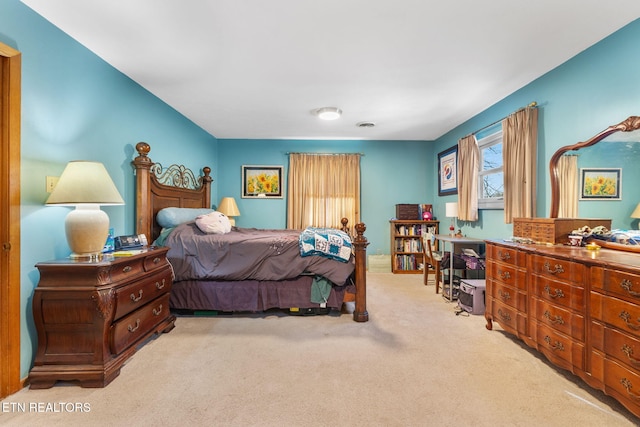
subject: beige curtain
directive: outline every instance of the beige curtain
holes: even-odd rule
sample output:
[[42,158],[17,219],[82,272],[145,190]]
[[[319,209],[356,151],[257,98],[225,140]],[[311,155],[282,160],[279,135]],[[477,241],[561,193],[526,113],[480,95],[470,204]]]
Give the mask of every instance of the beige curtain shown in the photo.
[[457,173],[458,195],[458,219],[465,221],[478,221],[478,182],[479,160],[479,148],[474,135],[469,135],[459,140],[458,145],[458,162]]
[[536,211],[536,181],[537,159],[537,132],[538,110],[534,107],[527,107],[512,114],[502,121],[503,133],[504,200],[504,213],[505,223],[512,223],[513,218],[520,217],[535,217]]
[[342,217],[348,218],[351,227],[360,222],[360,154],[331,154],[327,155],[292,153],[289,159],[288,193],[287,214],[287,228],[294,229],[303,229],[308,226],[340,228]]
[[558,171],[560,186],[559,208],[558,215],[559,218],[574,218],[578,217],[578,202],[579,198],[578,187],[578,157],[575,155],[564,155],[560,157],[558,164]]

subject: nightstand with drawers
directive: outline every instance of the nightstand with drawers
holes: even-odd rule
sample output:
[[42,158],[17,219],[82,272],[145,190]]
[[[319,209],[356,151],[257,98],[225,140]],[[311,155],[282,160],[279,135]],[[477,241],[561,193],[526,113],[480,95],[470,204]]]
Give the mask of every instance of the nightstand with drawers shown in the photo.
[[121,368],[143,342],[153,335],[173,329],[175,320],[169,309],[169,297],[174,274],[166,256],[168,248],[149,247],[124,256],[105,255],[97,260],[84,260],[64,259],[36,264],[40,274],[40,280],[33,296],[33,314],[38,336],[38,344],[34,364],[29,375],[30,387],[35,389],[48,388],[54,385],[56,381],[78,381],[82,387],[104,387],[119,375]]

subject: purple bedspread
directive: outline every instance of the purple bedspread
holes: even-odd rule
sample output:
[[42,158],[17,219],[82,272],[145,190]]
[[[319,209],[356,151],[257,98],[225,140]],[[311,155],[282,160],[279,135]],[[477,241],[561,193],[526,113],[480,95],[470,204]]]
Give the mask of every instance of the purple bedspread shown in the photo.
[[207,234],[200,231],[194,222],[178,225],[165,240],[164,245],[169,247],[168,258],[174,269],[176,281],[185,280],[275,280],[292,279],[304,273],[308,273],[322,276],[337,285],[344,285],[354,269],[354,262],[345,263],[320,256],[300,257],[299,240],[300,230],[268,230],[249,228],[233,228],[231,232],[226,234]]

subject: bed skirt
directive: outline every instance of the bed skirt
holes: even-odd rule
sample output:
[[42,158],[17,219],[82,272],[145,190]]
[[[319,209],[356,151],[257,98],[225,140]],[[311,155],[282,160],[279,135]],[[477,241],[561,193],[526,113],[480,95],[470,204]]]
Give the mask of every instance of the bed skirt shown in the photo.
[[[257,281],[253,280],[241,281],[182,281],[174,282],[171,289],[170,308],[180,310],[214,310],[228,312],[259,312],[275,308],[287,309],[292,308],[320,308],[320,304],[311,302],[311,285],[313,280],[313,276],[302,276],[296,279],[279,281]],[[333,286],[326,304],[328,308],[340,310],[346,293],[355,293],[355,285],[344,286]]]

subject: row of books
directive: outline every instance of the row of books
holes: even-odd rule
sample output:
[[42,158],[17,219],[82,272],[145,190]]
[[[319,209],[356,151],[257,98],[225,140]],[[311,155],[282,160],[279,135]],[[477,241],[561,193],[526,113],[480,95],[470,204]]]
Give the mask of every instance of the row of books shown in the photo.
[[422,239],[408,239],[397,238],[395,241],[395,252],[422,252],[423,250]]
[[417,261],[415,255],[396,255],[395,260],[396,270],[417,270],[419,266]]
[[405,225],[404,224],[396,226],[396,234],[400,235],[409,236],[419,236],[425,233],[429,233],[436,234],[436,227],[426,224],[417,224]]

